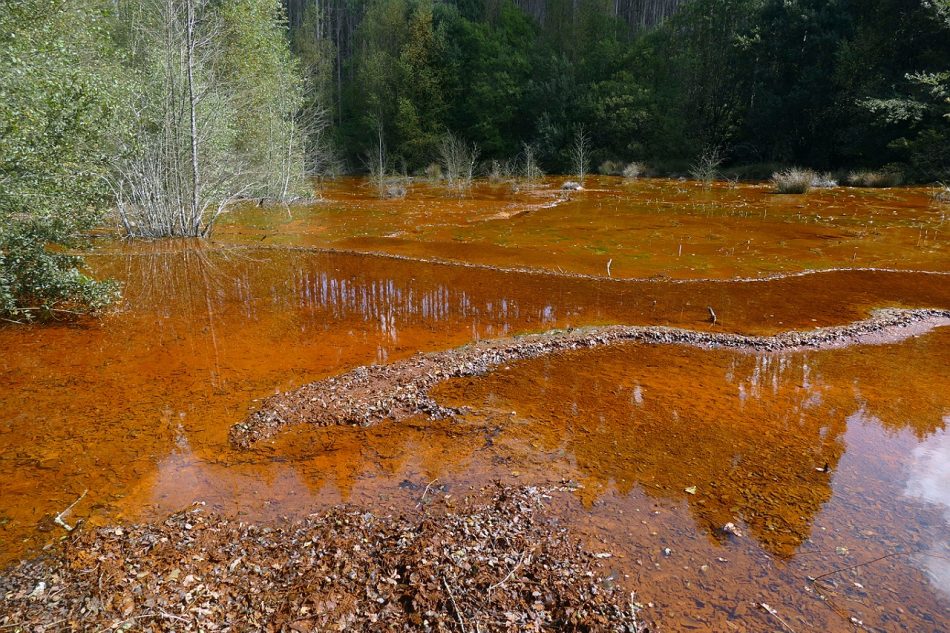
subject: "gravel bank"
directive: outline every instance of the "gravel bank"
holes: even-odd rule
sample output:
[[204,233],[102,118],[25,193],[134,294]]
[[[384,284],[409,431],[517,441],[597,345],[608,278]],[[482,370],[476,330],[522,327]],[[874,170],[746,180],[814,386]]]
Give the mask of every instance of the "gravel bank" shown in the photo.
[[343,424],[369,426],[386,419],[399,420],[421,413],[440,418],[455,413],[433,401],[429,394],[434,385],[450,378],[485,374],[500,365],[566,350],[594,347],[632,341],[653,344],[679,344],[713,348],[722,347],[758,352],[771,352],[837,348],[858,344],[880,344],[903,339],[950,323],[950,311],[928,309],[908,310],[889,309],[877,311],[868,319],[851,324],[761,337],[653,326],[612,326],[565,330],[487,341],[447,351],[416,355],[406,360],[386,365],[363,366],[341,375],[318,381],[264,400],[260,409],[230,429],[229,438],[234,447],[246,449],[262,439],[271,437],[287,425],[306,423],[322,426]]

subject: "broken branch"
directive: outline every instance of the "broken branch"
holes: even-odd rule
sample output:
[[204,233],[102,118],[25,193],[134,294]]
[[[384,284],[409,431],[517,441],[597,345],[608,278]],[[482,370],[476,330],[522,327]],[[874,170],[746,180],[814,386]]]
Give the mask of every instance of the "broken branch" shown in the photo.
[[64,521],[64,517],[68,515],[71,510],[86,496],[88,489],[86,489],[75,501],[54,517],[54,523],[65,529],[68,533],[74,530],[74,526],[71,526]]

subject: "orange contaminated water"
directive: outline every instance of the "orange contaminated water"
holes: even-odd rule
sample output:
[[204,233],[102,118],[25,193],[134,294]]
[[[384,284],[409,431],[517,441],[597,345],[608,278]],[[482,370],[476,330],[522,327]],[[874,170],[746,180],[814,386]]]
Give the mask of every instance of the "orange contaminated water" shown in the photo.
[[[762,354],[629,344],[562,354],[519,363],[486,377],[451,380],[435,392],[438,402],[473,408],[465,423],[484,430],[485,441],[467,458],[501,476],[515,472],[523,482],[572,481],[578,488],[566,514],[596,545],[617,555],[609,561],[619,580],[629,577],[641,600],[654,603],[664,630],[778,630],[782,626],[755,603],[772,605],[795,630],[853,630],[853,617],[872,630],[939,631],[950,625],[950,497],[950,330],[946,329],[898,344],[821,352]],[[883,556],[891,557],[812,582],[807,579]],[[447,469],[424,474],[452,482],[455,476]],[[743,535],[737,538],[721,530],[731,522]]]
[[[93,272],[123,282],[125,303],[100,320],[0,329],[0,563],[32,555],[64,534],[50,519],[88,490],[67,520],[103,522],[154,520],[199,500],[222,512],[268,523],[299,517],[344,500],[378,511],[414,511],[426,484],[438,478],[441,494],[459,496],[488,481],[566,486],[574,492],[557,503],[556,514],[599,551],[610,551],[616,581],[634,590],[665,630],[775,631],[784,626],[756,603],[768,603],[793,630],[853,630],[852,616],[871,630],[936,631],[950,629],[950,436],[945,426],[950,413],[950,331],[943,329],[901,343],[815,352],[760,354],[629,344],[516,363],[485,377],[450,381],[435,390],[438,401],[470,408],[463,420],[414,419],[370,428],[293,428],[247,452],[230,449],[226,432],[269,394],[369,363],[382,363],[483,339],[571,326],[617,323],[656,324],[754,334],[847,323],[886,306],[950,308],[946,260],[940,214],[922,189],[820,191],[806,196],[777,196],[750,184],[704,191],[689,182],[593,179],[569,200],[558,189],[480,185],[462,200],[420,185],[404,200],[376,200],[360,182],[347,180],[325,186],[325,201],[302,209],[247,209],[231,216],[214,243],[101,241],[87,259]],[[734,278],[840,267],[895,270],[835,270],[756,281]],[[890,557],[809,583],[811,577],[881,556]],[[745,234],[749,248],[725,252],[716,245]],[[687,234],[695,235],[681,254],[668,252]],[[731,521],[744,536],[733,538],[720,530]],[[377,251],[407,259],[339,251]]]

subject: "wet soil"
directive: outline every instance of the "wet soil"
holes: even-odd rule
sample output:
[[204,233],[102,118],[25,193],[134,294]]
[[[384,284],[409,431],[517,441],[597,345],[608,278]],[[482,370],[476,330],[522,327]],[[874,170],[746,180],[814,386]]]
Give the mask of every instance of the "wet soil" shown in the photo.
[[561,192],[561,179],[551,178],[536,186],[512,190],[511,184],[480,183],[461,200],[435,184],[415,183],[406,200],[378,200],[362,181],[345,179],[324,186],[322,202],[277,213],[252,208],[233,216],[219,234],[221,240],[288,245],[304,245],[387,253],[427,260],[437,259],[513,268],[525,268],[606,276],[608,263],[613,277],[634,278],[657,276],[678,279],[754,277],[783,272],[851,267],[949,271],[944,228],[948,205],[934,201],[931,188],[865,189],[843,187],[795,195],[775,195],[768,184],[716,184],[708,191],[698,183],[657,179],[628,182],[612,177],[590,177],[583,192]]

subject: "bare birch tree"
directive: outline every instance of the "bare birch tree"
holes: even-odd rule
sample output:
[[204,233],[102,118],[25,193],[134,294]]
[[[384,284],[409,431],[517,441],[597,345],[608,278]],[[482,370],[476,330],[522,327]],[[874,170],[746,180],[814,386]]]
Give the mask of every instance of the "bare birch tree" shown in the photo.
[[369,181],[377,190],[379,196],[384,197],[386,192],[388,169],[385,140],[384,129],[382,122],[377,119],[376,126],[376,142],[373,148],[366,153],[365,163],[369,174]]
[[591,143],[590,138],[582,124],[576,130],[570,152],[573,171],[581,185],[583,185],[590,166]]
[[[218,217],[237,199],[248,196],[286,199],[310,188],[306,181],[308,157],[318,154],[303,135],[302,82],[295,80],[293,62],[278,23],[280,7],[276,0],[236,0],[228,4],[207,0],[125,0],[119,3],[131,28],[132,65],[139,78],[132,99],[134,142],[125,147],[115,166],[113,183],[119,217],[126,234],[135,237],[201,237],[209,235]],[[310,123],[310,131],[323,132],[320,119]],[[248,50],[255,42],[262,50]]]
[[544,173],[537,161],[535,147],[528,143],[522,143],[522,150],[520,158],[520,177],[528,184],[536,184],[544,177]]
[[451,133],[447,133],[441,140],[439,146],[440,161],[447,184],[452,189],[460,196],[472,186],[475,166],[478,158],[478,148],[474,143],[470,146],[463,140]]

